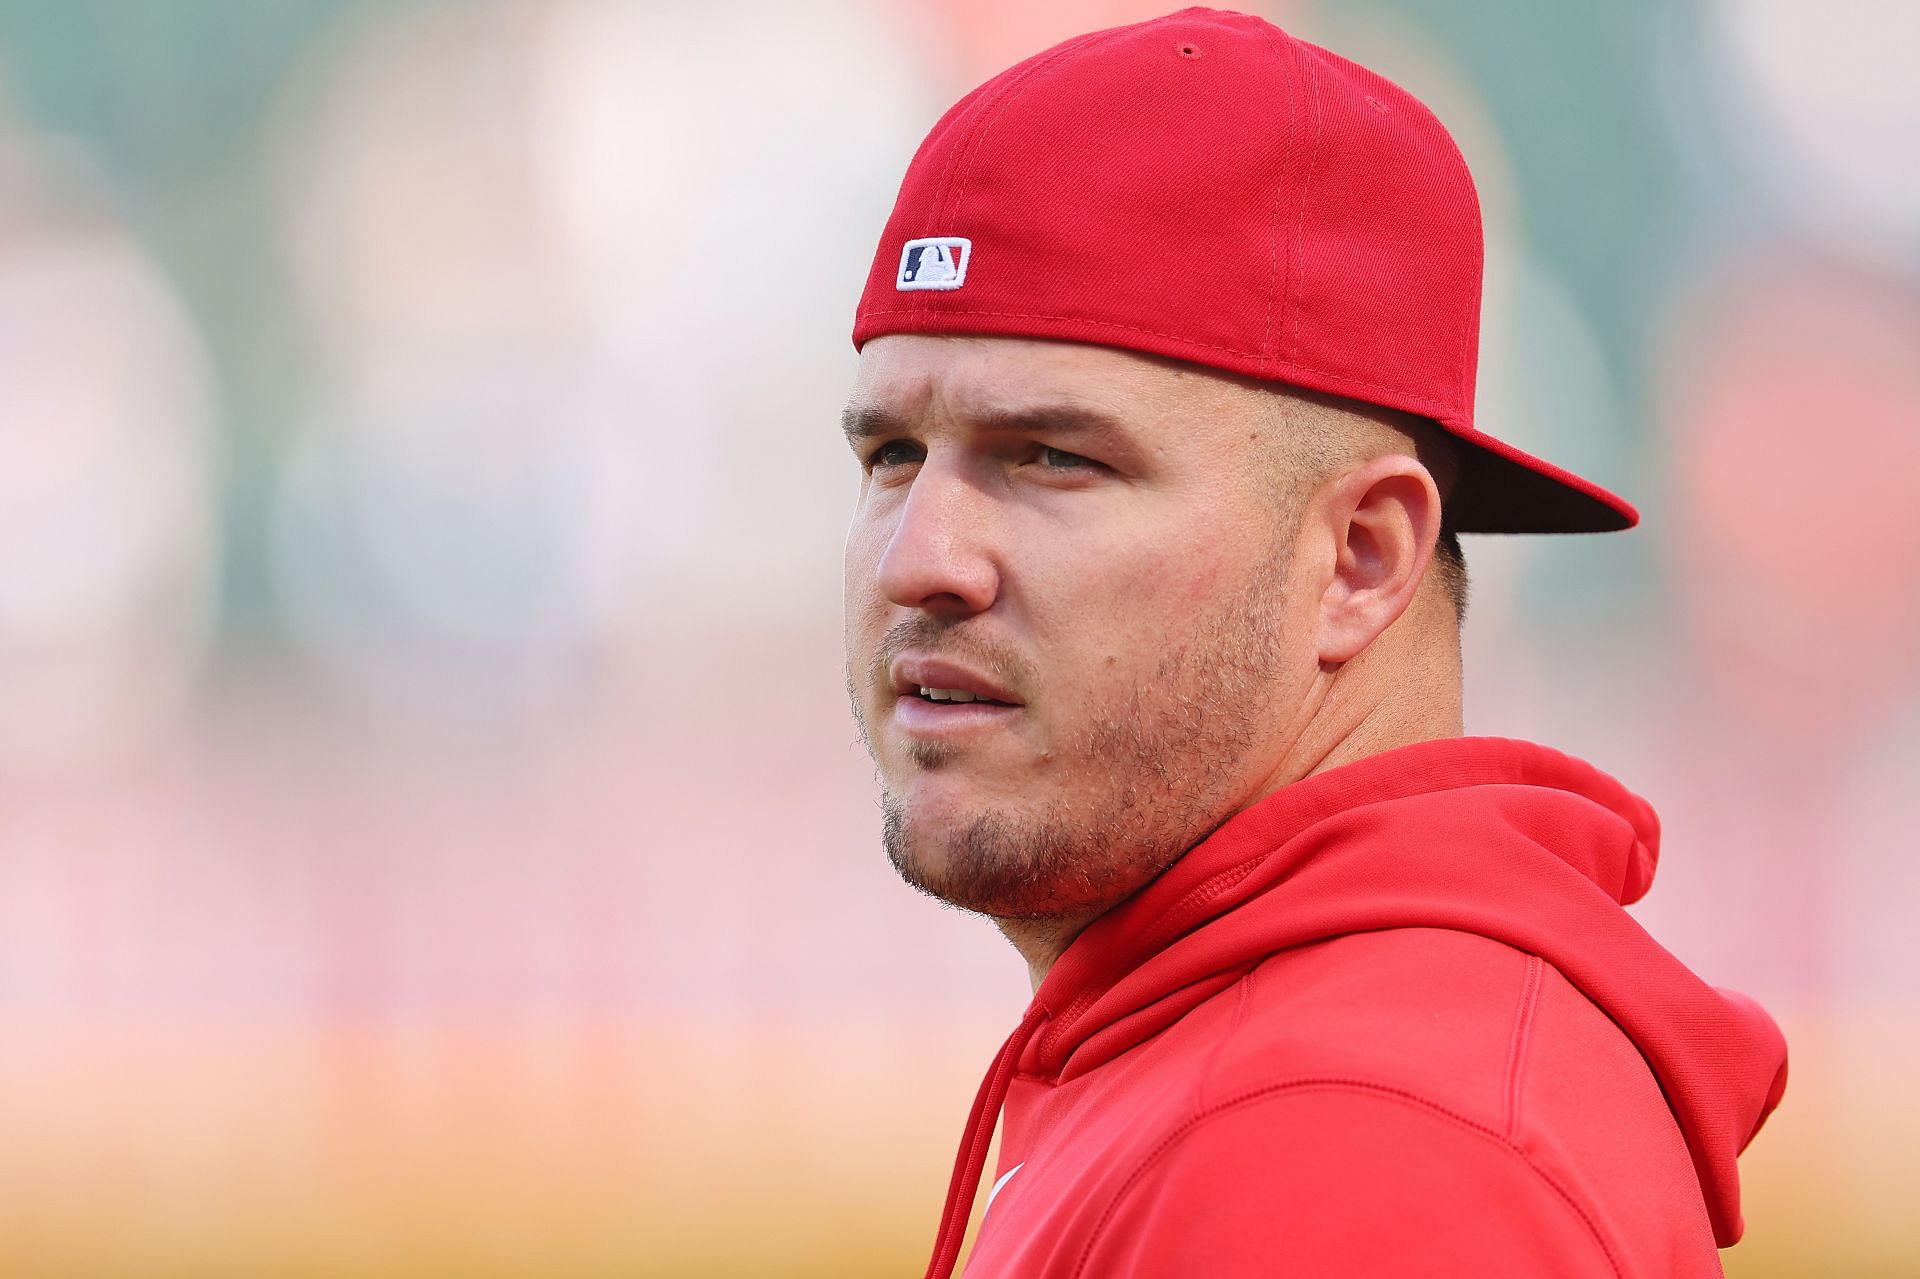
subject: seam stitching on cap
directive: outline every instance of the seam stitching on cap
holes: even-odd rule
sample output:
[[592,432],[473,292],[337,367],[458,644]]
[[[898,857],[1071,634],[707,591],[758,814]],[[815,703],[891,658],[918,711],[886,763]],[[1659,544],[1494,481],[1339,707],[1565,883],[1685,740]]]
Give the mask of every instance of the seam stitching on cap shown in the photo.
[[[938,220],[938,211],[944,205],[958,166],[958,157],[965,142],[966,132],[986,108],[986,103],[980,102],[975,104],[968,119],[964,123],[957,117],[949,128],[955,136],[949,158],[943,171],[931,207],[936,212],[932,225],[911,230],[930,230],[937,234],[943,229]],[[925,314],[930,294],[922,293],[914,299],[914,305],[903,310],[914,315]]]
[[[1470,317],[1463,318],[1460,323],[1459,353],[1457,357],[1458,379],[1455,396],[1461,412],[1469,423],[1473,420],[1475,406],[1473,392],[1477,370],[1477,337],[1481,307],[1481,296],[1476,292]],[[1485,275],[1484,232],[1483,230],[1479,277],[1480,291],[1485,289]]]
[[1472,202],[1474,218],[1479,230],[1480,250],[1473,304],[1470,313],[1462,317],[1459,324],[1458,380],[1455,397],[1465,421],[1472,423],[1475,409],[1473,391],[1477,376],[1477,342],[1482,311],[1486,276],[1484,218],[1475,184],[1470,169],[1442,125],[1445,154],[1444,161],[1456,169]]
[[[1280,218],[1285,189],[1285,175],[1290,167],[1293,156],[1298,114],[1294,107],[1296,87],[1293,77],[1287,76],[1288,103],[1285,142],[1282,154],[1280,179],[1275,182],[1272,211],[1268,234],[1270,246],[1270,273],[1260,355],[1262,372],[1273,351],[1272,320],[1275,297],[1279,290],[1280,252]],[[1276,41],[1274,29],[1269,24],[1261,24],[1261,33],[1284,67],[1287,49]],[[1289,275],[1288,291],[1291,291],[1292,258],[1287,263]]]
[[1123,27],[1083,37],[1060,50],[1058,54],[1035,67],[1030,74],[1008,88],[999,101],[992,115],[967,141],[967,153],[960,161],[961,180],[958,190],[952,197],[944,216],[946,222],[952,222],[962,204],[971,180],[971,170],[986,136],[1017,97],[1046,73],[1095,45],[1110,40],[1131,29]]
[[[968,310],[963,313],[951,313],[954,319],[977,318],[1027,319],[1057,321],[1162,337],[1191,346],[1262,360],[1268,358],[1261,352],[1202,341],[1185,335],[1111,321],[1091,320],[1086,317],[1044,313]],[[1430,411],[1425,415],[1437,418],[1451,416],[1450,407],[1430,397],[1387,384],[1376,383],[1291,360],[1274,360],[1277,365],[1402,398],[1409,406]],[[914,314],[914,307],[877,309],[861,312],[862,320],[880,316]]]
[[1295,266],[1290,272],[1292,292],[1288,300],[1292,315],[1288,347],[1289,355],[1297,355],[1299,348],[1299,331],[1302,307],[1301,296],[1304,291],[1304,267],[1301,258],[1305,218],[1311,186],[1323,133],[1323,112],[1318,81],[1318,60],[1303,51],[1302,58],[1306,65],[1308,94],[1313,114],[1312,136],[1308,148],[1308,164],[1302,183],[1292,251]]
[[992,90],[993,80],[982,86],[964,122],[956,121],[954,127],[955,139],[931,207],[936,231],[944,229],[945,212],[950,200],[956,176],[960,173],[965,154],[973,136],[996,101],[1039,70],[1039,64],[1009,69],[1001,74],[1005,81]]
[[[1035,76],[1092,39],[1099,33],[1090,33],[1066,44],[1049,56],[1032,63],[1008,79],[996,94],[983,94],[964,126],[956,120],[955,128],[958,135],[932,206],[937,230],[948,229],[950,209],[957,208],[959,200],[953,196],[955,176],[965,172],[970,150],[984,129],[983,121],[997,100],[1002,103]],[[915,299],[915,305],[905,309],[910,314],[923,315],[931,311],[933,292],[925,292]]]
[[[957,114],[944,132],[951,133],[954,137],[949,156],[939,181],[932,207],[936,211],[944,204],[957,168],[959,152],[964,142],[966,130],[985,108],[983,103],[974,103],[965,121]],[[937,234],[942,228],[935,225],[916,229],[933,231]]]
[[1058,57],[1063,56],[1075,45],[1091,37],[1084,36],[1055,51],[1052,56],[1035,61],[1011,74],[995,93],[983,93],[965,125],[957,128],[957,137],[932,207],[936,220],[944,225],[948,208],[956,202],[952,200],[955,178],[963,169],[967,154],[988,112],[1000,101]]

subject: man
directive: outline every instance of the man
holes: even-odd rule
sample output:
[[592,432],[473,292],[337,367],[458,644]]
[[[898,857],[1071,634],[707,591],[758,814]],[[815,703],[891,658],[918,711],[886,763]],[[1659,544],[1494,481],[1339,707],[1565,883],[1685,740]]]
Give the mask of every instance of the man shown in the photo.
[[1783,1090],[1785,1045],[1762,1011],[1695,978],[1621,910],[1649,887],[1659,830],[1648,805],[1596,769],[1539,745],[1461,737],[1459,532],[1603,531],[1637,522],[1624,500],[1473,429],[1481,241],[1477,199],[1457,150],[1424,106],[1376,75],[1245,15],[1196,9],[1062,43],[986,83],[946,114],[911,162],[854,327],[861,362],[844,423],[865,477],[847,548],[848,688],[883,785],[886,851],[908,883],[994,920],[1029,964],[1036,996],[987,1075],[964,1137],[928,1275],[951,1274],[1002,1107],[1002,1159],[967,1273],[983,1277],[1334,1275],[1711,1275],[1741,1230],[1735,1159]]

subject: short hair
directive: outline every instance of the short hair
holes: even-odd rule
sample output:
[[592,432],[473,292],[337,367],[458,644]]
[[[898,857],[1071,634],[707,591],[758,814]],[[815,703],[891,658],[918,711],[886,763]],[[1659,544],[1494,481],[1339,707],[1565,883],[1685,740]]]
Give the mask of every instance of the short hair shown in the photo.
[[1443,524],[1436,542],[1433,565],[1440,578],[1442,587],[1453,608],[1457,625],[1464,625],[1469,597],[1468,571],[1458,533],[1449,525],[1443,503]]

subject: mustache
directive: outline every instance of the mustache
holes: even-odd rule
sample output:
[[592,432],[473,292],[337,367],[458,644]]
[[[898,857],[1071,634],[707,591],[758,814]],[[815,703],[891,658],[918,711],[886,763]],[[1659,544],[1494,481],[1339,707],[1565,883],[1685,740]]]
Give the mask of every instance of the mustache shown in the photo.
[[869,688],[884,688],[890,683],[889,671],[893,661],[906,651],[917,650],[927,655],[966,663],[1026,700],[1032,668],[1012,646],[993,638],[966,622],[947,622],[923,612],[907,617],[889,629],[876,648],[868,669]]

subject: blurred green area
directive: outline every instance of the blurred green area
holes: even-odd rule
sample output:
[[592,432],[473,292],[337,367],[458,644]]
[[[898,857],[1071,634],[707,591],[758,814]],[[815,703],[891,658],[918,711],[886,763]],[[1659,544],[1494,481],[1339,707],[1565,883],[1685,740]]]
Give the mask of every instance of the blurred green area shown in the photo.
[[274,102],[295,64],[348,5],[336,0],[8,0],[0,5],[0,134],[10,113],[39,132],[83,144],[103,188],[99,194],[168,272],[207,336],[222,399],[219,465],[223,470],[222,638],[230,643],[271,636],[275,621],[263,549],[273,451],[302,375],[300,341],[290,303],[266,136]]

